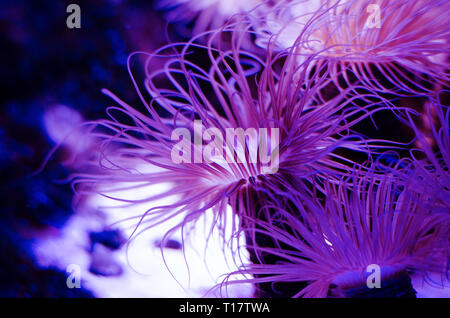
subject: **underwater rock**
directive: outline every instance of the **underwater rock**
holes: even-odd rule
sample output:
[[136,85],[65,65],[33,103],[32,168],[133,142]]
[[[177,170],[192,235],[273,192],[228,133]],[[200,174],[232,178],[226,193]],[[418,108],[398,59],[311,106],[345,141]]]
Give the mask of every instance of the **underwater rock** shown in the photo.
[[97,243],[93,248],[91,255],[92,259],[91,258],[91,263],[89,269],[90,272],[96,275],[105,276],[109,277],[110,276],[119,276],[123,273],[123,269],[119,263],[115,260],[112,252],[106,247]]

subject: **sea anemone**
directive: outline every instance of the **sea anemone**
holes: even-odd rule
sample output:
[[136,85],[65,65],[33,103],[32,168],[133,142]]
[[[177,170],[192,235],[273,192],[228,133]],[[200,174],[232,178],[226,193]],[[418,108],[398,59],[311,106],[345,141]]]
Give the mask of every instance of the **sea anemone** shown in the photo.
[[297,284],[298,289],[288,296],[300,297],[415,297],[415,291],[411,285],[410,273],[439,272],[444,278],[447,272],[448,238],[448,218],[445,223],[430,208],[422,205],[423,195],[411,190],[393,174],[386,174],[383,178],[371,167],[368,171],[357,170],[349,177],[344,177],[337,183],[333,181],[325,183],[326,197],[310,198],[298,196],[295,202],[299,216],[294,216],[284,207],[271,207],[279,210],[282,217],[275,222],[267,223],[259,222],[256,231],[273,239],[277,244],[270,246],[249,246],[261,257],[275,256],[278,262],[270,264],[265,263],[245,265],[232,275],[244,274],[253,275],[253,279],[237,280],[225,280],[217,288],[245,282],[250,282],[258,284],[269,283],[275,290],[284,284]]
[[157,4],[158,8],[166,11],[166,18],[170,23],[185,24],[195,21],[192,33],[194,36],[205,31],[219,29],[226,23],[229,18],[236,14],[243,13],[252,10],[259,4],[263,2],[263,0],[249,0],[245,1],[235,0],[158,0]]
[[[79,195],[94,192],[110,197],[116,183],[134,189],[148,185],[171,185],[159,193],[149,193],[148,197],[138,200],[114,197],[125,204],[152,203],[167,197],[174,203],[161,206],[154,206],[136,217],[138,226],[145,224],[143,230],[180,215],[185,218],[173,231],[192,223],[202,214],[211,209],[214,215],[214,226],[225,227],[225,212],[228,204],[249,227],[253,221],[271,218],[271,211],[263,208],[267,201],[275,206],[284,204],[291,199],[288,191],[294,190],[299,194],[312,192],[317,178],[339,176],[349,171],[354,163],[350,159],[333,152],[337,149],[367,153],[372,149],[384,146],[352,133],[350,129],[354,124],[386,106],[381,98],[367,90],[355,95],[354,88],[325,97],[321,90],[329,83],[328,74],[318,71],[312,79],[307,61],[299,67],[277,67],[282,61],[263,60],[238,48],[242,33],[233,33],[229,50],[191,43],[181,46],[171,45],[147,56],[145,91],[141,91],[130,69],[131,55],[129,59],[129,71],[143,105],[141,110],[126,103],[109,91],[103,91],[118,104],[107,109],[110,118],[92,123],[97,127],[93,134],[99,141],[100,161],[91,162],[93,167],[101,167],[102,171],[79,173],[75,175],[74,187]],[[153,60],[162,58],[165,62],[164,68],[150,71]],[[229,129],[240,132],[242,136],[230,140],[223,138]],[[191,57],[207,60],[206,69],[193,63]],[[240,225],[233,221],[231,225],[236,232]],[[257,136],[257,153],[252,141]]]
[[409,93],[429,94],[438,85],[448,85],[448,56],[450,31],[445,16],[450,10],[450,3],[445,0],[428,1],[386,0],[375,1],[371,0],[289,0],[276,2],[271,11],[265,10],[262,16],[253,15],[249,16],[256,31],[257,44],[262,47],[274,47],[282,50],[291,48],[301,62],[311,54],[317,53],[322,56],[322,63],[327,63],[329,68],[335,73],[335,77],[344,74],[334,83],[338,86],[351,86],[356,80],[371,88],[381,92],[402,94]]
[[[440,95],[444,96],[446,91],[439,91],[434,98],[430,98],[425,107],[424,114],[420,117],[425,124],[423,129],[420,128],[411,112],[408,112],[408,121],[415,133],[417,147],[411,150],[412,163],[410,168],[404,176],[408,180],[412,183],[412,188],[421,193],[429,202],[440,207],[440,210],[450,216],[450,137],[449,132],[450,112],[449,107],[442,104]],[[425,129],[429,131],[427,135]]]

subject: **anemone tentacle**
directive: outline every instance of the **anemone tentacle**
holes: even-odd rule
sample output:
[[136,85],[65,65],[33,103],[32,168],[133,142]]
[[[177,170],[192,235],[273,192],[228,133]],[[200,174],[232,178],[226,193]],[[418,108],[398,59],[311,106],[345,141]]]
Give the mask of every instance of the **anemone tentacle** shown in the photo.
[[[91,163],[102,168],[101,172],[78,174],[74,183],[78,193],[93,192],[112,197],[106,190],[112,184],[123,183],[134,189],[140,186],[172,184],[168,190],[134,202],[152,204],[157,200],[171,198],[172,204],[153,206],[136,218],[137,224],[151,226],[180,215],[185,219],[178,227],[194,221],[208,209],[212,209],[220,228],[224,226],[222,218],[229,203],[236,215],[251,218],[256,222],[262,213],[266,219],[271,217],[268,209],[262,209],[259,200],[266,200],[275,206],[289,200],[285,190],[295,188],[297,192],[308,195],[317,183],[314,179],[338,177],[348,172],[355,162],[333,151],[343,148],[353,151],[370,154],[386,147],[397,146],[381,140],[368,140],[350,130],[352,126],[380,109],[389,108],[389,103],[368,89],[355,95],[355,86],[325,99],[319,89],[331,81],[326,73],[317,72],[313,79],[308,72],[310,59],[299,66],[282,68],[279,72],[274,65],[283,62],[270,59],[264,61],[253,54],[240,49],[242,33],[236,32],[231,35],[232,42],[225,48],[208,46],[192,42],[168,46],[152,54],[147,54],[145,91],[141,91],[129,67],[129,71],[143,105],[143,110],[132,107],[109,91],[104,90],[118,105],[107,108],[110,118],[92,123],[98,128],[92,133],[99,142],[100,160]],[[265,138],[267,148],[256,155],[256,162],[251,160],[254,151],[248,138],[252,136],[251,130],[268,129]],[[204,152],[205,147],[210,145],[240,152],[229,161],[224,152],[218,157]],[[229,141],[225,139],[228,129],[239,129],[249,135]],[[208,61],[208,67],[199,66],[190,59],[194,50]],[[154,59],[165,60],[163,69],[152,69]],[[216,137],[203,140],[208,129],[214,129]],[[199,132],[195,126],[200,120],[205,129]],[[184,157],[177,162],[173,156],[182,153]],[[256,192],[256,196],[248,196],[248,188]],[[133,200],[117,199],[127,204],[133,204]],[[261,156],[267,156],[270,161],[262,163]],[[174,135],[174,131],[182,131],[184,134]],[[232,224],[237,230],[241,224]],[[359,105],[362,100],[367,101],[363,106]]]
[[[448,219],[444,222],[431,209],[419,203],[424,199],[422,195],[408,189],[405,182],[401,182],[394,174],[388,174],[381,179],[373,172],[356,171],[349,177],[343,178],[340,183],[330,182],[325,185],[327,192],[326,197],[309,200],[298,196],[294,203],[301,214],[301,220],[284,207],[278,207],[279,213],[283,217],[278,219],[278,224],[260,222],[256,231],[274,239],[279,246],[249,246],[261,255],[275,255],[279,261],[273,264],[261,263],[245,265],[232,275],[244,274],[254,278],[248,278],[243,281],[260,284],[266,282],[273,284],[307,282],[306,287],[300,288],[290,296],[297,297],[314,297],[343,296],[351,288],[366,288],[367,270],[369,265],[376,264],[381,270],[381,279],[384,287],[391,279],[412,271],[419,272],[439,272],[445,276],[448,270],[446,257],[450,247],[448,241]],[[226,280],[218,288],[243,282],[239,280]]]
[[439,91],[425,106],[424,114],[421,118],[429,132],[428,133],[416,123],[415,116],[408,112],[408,121],[415,134],[417,147],[410,151],[412,160],[411,159],[410,169],[404,174],[404,178],[410,182],[412,188],[426,196],[428,202],[439,206],[441,211],[450,216],[450,129],[449,125],[450,121],[450,111],[448,106],[443,105],[440,99],[440,95],[445,93],[445,91]]
[[[250,15],[251,23],[257,32],[257,43],[262,47],[283,50],[289,49],[300,61],[315,53],[320,53],[323,63],[327,63],[330,70],[342,69],[344,73],[339,81],[335,81],[336,85],[351,86],[355,80],[380,92],[405,95],[412,94],[430,95],[437,85],[449,86],[448,72],[449,68],[448,59],[450,32],[443,12],[449,12],[450,8],[448,1],[430,1],[384,0],[375,2],[370,0],[300,0],[288,1],[276,1],[271,11],[266,10],[262,16]],[[379,25],[372,24],[379,13]],[[336,77],[340,75],[342,71],[336,73]],[[374,9],[376,14],[370,15]]]

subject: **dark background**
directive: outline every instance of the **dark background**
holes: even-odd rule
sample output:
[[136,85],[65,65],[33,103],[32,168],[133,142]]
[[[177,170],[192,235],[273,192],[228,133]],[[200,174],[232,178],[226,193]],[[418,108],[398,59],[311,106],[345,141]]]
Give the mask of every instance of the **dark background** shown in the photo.
[[[130,104],[137,102],[137,95],[131,84],[126,65],[128,55],[134,51],[151,51],[166,42],[166,25],[162,13],[155,10],[153,1],[105,1],[98,0],[84,1],[63,1],[47,0],[31,1],[0,1],[0,36],[2,45],[0,51],[1,68],[0,77],[1,88],[0,101],[0,284],[0,297],[50,297],[93,296],[89,290],[69,289],[65,286],[66,273],[55,269],[42,269],[37,266],[29,244],[43,233],[50,231],[58,231],[72,214],[72,191],[69,184],[59,184],[54,181],[66,177],[69,173],[68,169],[59,163],[57,153],[42,172],[33,176],[54,144],[47,136],[42,117],[44,111],[53,105],[62,104],[77,110],[87,119],[105,117],[105,108],[111,104],[111,100],[100,92],[101,88],[111,89]],[[71,3],[77,3],[81,9],[81,29],[69,29],[66,25],[66,7]]]

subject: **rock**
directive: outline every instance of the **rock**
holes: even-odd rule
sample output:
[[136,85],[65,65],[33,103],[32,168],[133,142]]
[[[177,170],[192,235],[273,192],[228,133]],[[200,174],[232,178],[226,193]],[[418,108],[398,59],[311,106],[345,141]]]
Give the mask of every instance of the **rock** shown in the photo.
[[123,272],[121,265],[115,260],[112,252],[106,247],[100,244],[95,244],[92,251],[91,256],[91,263],[89,269],[90,272],[96,275],[104,276],[108,277],[113,276],[120,276]]
[[122,234],[119,230],[104,230],[106,231],[96,232],[91,232],[89,235],[92,244],[91,249],[97,243],[101,244],[113,250],[116,250],[120,248],[125,241],[125,240]]
[[172,239],[169,239],[163,242],[160,240],[155,241],[154,245],[157,247],[161,247],[170,249],[179,250],[183,247],[182,246],[181,243],[176,240]]

